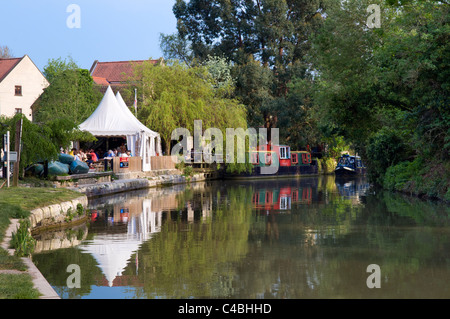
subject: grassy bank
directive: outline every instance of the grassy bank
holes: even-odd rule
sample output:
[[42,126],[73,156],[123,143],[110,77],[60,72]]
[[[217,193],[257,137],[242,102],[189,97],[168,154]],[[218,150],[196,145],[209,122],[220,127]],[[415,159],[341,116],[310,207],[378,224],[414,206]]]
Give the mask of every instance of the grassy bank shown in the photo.
[[426,161],[419,157],[410,162],[405,161],[388,168],[384,176],[383,183],[383,187],[388,190],[401,192],[421,197],[440,199],[445,201],[450,202],[450,162],[432,161]]
[[[0,189],[0,242],[3,242],[6,230],[10,223],[10,219],[23,219],[29,216],[32,209],[74,199],[80,197],[79,193],[65,189],[58,189],[39,187],[35,188],[17,187]],[[6,250],[0,248],[0,299],[22,299],[20,298],[31,299],[38,298],[39,294],[33,287],[32,280],[30,276],[25,272],[27,269],[19,257],[8,255]]]

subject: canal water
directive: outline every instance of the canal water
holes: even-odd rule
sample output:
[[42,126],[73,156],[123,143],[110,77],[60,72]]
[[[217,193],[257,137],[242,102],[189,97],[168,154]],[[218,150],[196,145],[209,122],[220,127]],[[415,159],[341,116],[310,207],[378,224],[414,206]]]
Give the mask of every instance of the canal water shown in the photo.
[[450,298],[450,207],[444,204],[373,190],[364,178],[345,179],[326,176],[309,178],[256,181],[219,181],[137,191],[89,200],[90,219],[88,223],[69,229],[39,234],[33,261],[61,298],[133,299],[180,298],[277,298]]

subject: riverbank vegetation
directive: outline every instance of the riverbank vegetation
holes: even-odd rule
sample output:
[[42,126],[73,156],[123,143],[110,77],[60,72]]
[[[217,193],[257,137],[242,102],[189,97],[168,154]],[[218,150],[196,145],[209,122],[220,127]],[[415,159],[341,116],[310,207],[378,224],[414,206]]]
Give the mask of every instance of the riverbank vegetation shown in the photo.
[[450,110],[448,91],[450,87],[449,78],[450,47],[449,42],[449,5],[436,1],[400,1],[378,1],[381,8],[381,29],[368,29],[364,27],[365,14],[363,10],[369,5],[364,1],[349,1],[343,6],[330,6],[327,11],[332,19],[325,19],[323,27],[314,39],[314,59],[320,73],[317,83],[319,87],[315,95],[321,106],[322,119],[333,124],[346,139],[352,142],[367,162],[370,177],[373,182],[392,190],[404,191],[412,194],[449,199],[448,189],[450,178],[449,162]]
[[[4,188],[0,190],[0,241],[2,241],[6,230],[10,223],[10,219],[17,219],[24,220],[30,215],[30,211],[36,208],[71,200],[80,197],[80,193],[63,188],[57,189],[42,187],[35,188],[27,187],[12,187],[10,188]],[[23,226],[16,234],[13,239],[17,245],[12,247],[18,249],[19,253],[25,253],[30,250],[28,247],[21,245],[27,243],[28,239],[27,234],[28,228],[24,222]]]
[[35,208],[54,204],[78,198],[80,194],[76,192],[65,189],[42,188],[16,187],[12,188],[4,188],[0,190],[0,243],[4,240],[5,233],[10,223],[10,219],[20,219],[21,227],[12,235],[12,248],[16,250],[16,255],[10,256],[6,250],[0,248],[0,299],[34,299],[39,297],[39,293],[33,286],[31,276],[23,272],[27,270],[19,256],[25,256],[31,253],[33,246],[33,240],[29,233],[26,219],[30,214],[30,210]]
[[[448,199],[450,146],[449,63],[450,54],[449,27],[449,4],[442,1],[393,0],[307,1],[281,1],[235,2],[211,1],[206,5],[197,1],[177,0],[173,10],[178,22],[176,34],[161,36],[161,46],[166,56],[183,61],[190,67],[204,63],[210,56],[225,57],[230,62],[234,88],[230,94],[246,106],[248,125],[252,127],[278,127],[280,131],[280,142],[291,145],[292,149],[304,149],[309,145],[324,143],[331,145],[342,139],[366,161],[371,182],[393,190],[406,191],[413,194]],[[378,16],[372,15],[368,9],[374,5],[380,9]],[[325,152],[325,161],[337,155]],[[380,25],[374,26],[368,22],[377,18]]]
[[[194,120],[201,120],[203,131],[212,126],[223,131],[227,128],[267,128],[269,138],[271,128],[279,128],[279,143],[290,145],[293,150],[321,149],[322,163],[332,163],[344,150],[352,150],[364,159],[372,182],[389,189],[449,200],[450,106],[449,102],[450,76],[449,5],[446,1],[428,0],[351,0],[343,2],[331,0],[271,1],[193,1],[177,0],[172,8],[177,21],[177,33],[161,34],[160,45],[165,57],[155,64],[147,63],[137,66],[127,91],[122,92],[127,101],[133,98],[137,88],[137,118],[151,129],[160,132],[167,156],[173,143],[171,134],[175,128],[187,128],[193,136]],[[43,72],[51,84],[34,106],[36,123],[24,123],[23,166],[41,158],[52,158],[75,137],[89,139],[93,136],[82,136],[75,128],[93,112],[101,97],[86,69],[82,70],[70,59],[50,60]],[[15,121],[0,120],[0,134],[8,127],[13,133]],[[237,171],[247,169],[238,165]]]

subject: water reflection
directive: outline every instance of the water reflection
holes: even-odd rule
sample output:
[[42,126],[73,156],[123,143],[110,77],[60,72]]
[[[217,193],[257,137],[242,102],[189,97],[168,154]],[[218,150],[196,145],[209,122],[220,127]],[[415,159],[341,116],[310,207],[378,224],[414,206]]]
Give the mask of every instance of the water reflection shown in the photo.
[[[92,219],[83,232],[76,232],[79,241],[72,240],[73,248],[41,251],[33,257],[36,264],[62,298],[410,298],[418,297],[449,298],[450,294],[446,284],[450,278],[450,231],[449,222],[450,210],[448,206],[395,195],[369,191],[370,186],[364,178],[340,179],[329,177],[278,180],[200,183],[185,186],[139,191],[91,200]],[[66,266],[75,263],[82,268],[82,289],[68,289],[66,285]],[[382,289],[370,289],[366,286],[367,266],[374,263],[380,265],[382,272]]]

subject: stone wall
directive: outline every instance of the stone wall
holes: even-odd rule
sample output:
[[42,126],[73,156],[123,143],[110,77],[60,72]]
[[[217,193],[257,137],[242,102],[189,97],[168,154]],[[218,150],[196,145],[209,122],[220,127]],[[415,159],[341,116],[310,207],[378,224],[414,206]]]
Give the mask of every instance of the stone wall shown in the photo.
[[145,177],[134,179],[120,179],[107,183],[92,185],[80,185],[77,187],[72,187],[70,188],[84,194],[89,197],[101,196],[106,195],[140,189],[156,187],[161,187],[192,182],[204,181],[215,178],[212,173],[203,173],[195,174],[187,179],[184,175],[176,175],[172,174],[162,174],[150,177]]
[[31,210],[31,214],[29,218],[30,222],[30,226],[31,230],[37,227],[41,227],[59,224],[63,224],[68,216],[67,214],[68,212],[74,214],[77,210],[78,203],[80,204],[85,208],[88,204],[88,200],[86,196],[81,196],[78,198],[73,200],[60,203]]

